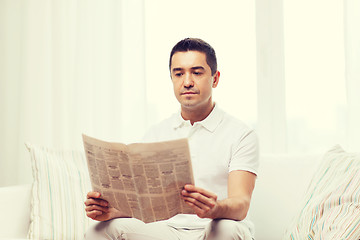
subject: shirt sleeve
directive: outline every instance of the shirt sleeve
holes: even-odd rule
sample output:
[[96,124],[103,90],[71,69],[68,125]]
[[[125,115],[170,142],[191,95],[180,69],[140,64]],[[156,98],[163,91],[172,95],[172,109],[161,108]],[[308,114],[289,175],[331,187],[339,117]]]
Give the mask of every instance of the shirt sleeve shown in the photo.
[[252,129],[245,134],[233,145],[232,150],[232,156],[230,160],[229,167],[229,172],[236,170],[242,170],[250,172],[258,176],[259,164],[259,148],[257,135]]

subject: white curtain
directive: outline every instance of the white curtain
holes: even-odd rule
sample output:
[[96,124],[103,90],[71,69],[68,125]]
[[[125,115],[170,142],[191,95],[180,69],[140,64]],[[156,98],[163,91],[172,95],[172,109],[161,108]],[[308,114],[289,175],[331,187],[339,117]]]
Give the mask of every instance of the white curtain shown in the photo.
[[23,1],[1,0],[0,5],[0,135],[0,182],[2,186],[31,181],[30,161],[24,142],[63,149],[82,149],[82,133],[112,141],[136,141],[141,138],[146,127],[146,87],[144,75],[144,12],[142,0],[122,1],[101,1],[45,0]]
[[347,134],[349,146],[349,150],[354,151],[360,151],[360,33],[359,29],[360,17],[360,1],[354,0],[345,0],[344,10],[345,20],[345,46],[346,80],[348,116],[347,129]]
[[31,181],[30,161],[24,142],[64,149],[82,149],[81,134],[84,133],[111,141],[132,142],[138,141],[149,126],[174,112],[178,105],[173,95],[167,66],[170,48],[179,40],[189,36],[203,38],[216,48],[222,80],[214,92],[216,100],[222,108],[256,128],[259,134],[262,153],[320,153],[338,142],[348,151],[360,151],[360,35],[358,30],[360,8],[358,0],[302,0],[248,0],[201,0],[197,1],[185,0],[180,4],[172,0],[40,0],[24,1],[0,0],[0,186],[18,184]]
[[256,25],[257,47],[257,78],[258,120],[257,129],[260,137],[259,140],[262,152],[273,153],[284,153],[287,147],[286,136],[286,102],[285,98],[284,55],[283,17],[283,9],[282,0],[256,0]]
[[334,145],[339,144],[348,151],[360,151],[360,126],[360,74],[359,69],[360,59],[360,40],[358,28],[360,17],[359,1],[355,0],[340,1],[334,0],[285,0],[256,0],[256,7],[258,95],[258,130],[260,137],[261,148],[263,153],[322,153]]

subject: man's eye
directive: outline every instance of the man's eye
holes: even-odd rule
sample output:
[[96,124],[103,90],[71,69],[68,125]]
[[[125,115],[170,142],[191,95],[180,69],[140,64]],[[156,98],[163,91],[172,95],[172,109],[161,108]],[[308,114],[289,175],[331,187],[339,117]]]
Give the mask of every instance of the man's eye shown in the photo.
[[201,72],[194,72],[195,75],[201,75],[203,73]]
[[182,73],[175,73],[175,76],[179,77],[183,75]]

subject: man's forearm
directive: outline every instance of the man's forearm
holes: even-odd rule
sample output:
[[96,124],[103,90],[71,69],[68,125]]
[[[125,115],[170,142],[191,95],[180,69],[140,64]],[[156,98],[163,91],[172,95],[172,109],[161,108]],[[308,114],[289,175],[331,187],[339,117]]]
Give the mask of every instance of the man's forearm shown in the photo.
[[242,197],[232,197],[234,198],[229,198],[222,200],[218,201],[218,204],[217,209],[214,215],[214,219],[217,218],[223,218],[235,220],[243,220],[247,215],[249,209],[250,203],[250,199],[249,199]]
[[182,191],[182,197],[189,206],[193,208],[194,212],[201,218],[207,218],[216,219],[220,218],[236,220],[242,220],[246,217],[250,204],[251,194],[242,193],[241,190],[236,195],[232,195],[228,198],[223,200],[217,200],[217,195],[206,190],[195,186],[187,184]]
[[250,172],[237,170],[230,172],[228,180],[228,198],[223,200],[218,201],[219,205],[218,214],[214,214],[221,218],[225,218],[237,220],[243,220],[247,215],[250,205],[251,198],[254,187],[255,187],[256,175]]

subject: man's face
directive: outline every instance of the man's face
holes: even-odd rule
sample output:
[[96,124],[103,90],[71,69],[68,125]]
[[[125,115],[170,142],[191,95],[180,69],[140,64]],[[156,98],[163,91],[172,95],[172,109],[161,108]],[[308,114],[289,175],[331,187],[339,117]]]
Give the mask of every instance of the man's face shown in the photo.
[[207,108],[212,107],[212,88],[216,88],[220,74],[217,71],[212,77],[210,67],[206,61],[206,54],[198,51],[188,51],[186,52],[177,52],[172,56],[171,73],[175,96],[183,108],[191,110],[195,110],[199,108]]

